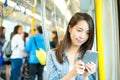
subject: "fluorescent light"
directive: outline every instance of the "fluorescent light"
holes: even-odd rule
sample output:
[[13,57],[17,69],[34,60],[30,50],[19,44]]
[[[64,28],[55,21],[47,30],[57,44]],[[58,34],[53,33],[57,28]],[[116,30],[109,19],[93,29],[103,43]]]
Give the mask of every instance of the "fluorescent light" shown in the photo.
[[72,16],[70,12],[67,8],[67,6],[65,2],[65,0],[53,0],[54,4],[56,4],[56,5],[60,11],[65,17],[66,15],[66,20],[69,21],[71,17]]
[[53,1],[59,9],[63,15],[64,15],[67,9],[67,7],[64,0],[55,0]]
[[28,9],[26,9],[26,14],[31,15],[29,16],[33,16],[32,12]]
[[33,7],[36,7],[37,3],[37,0],[34,0],[34,4],[30,3],[29,0],[24,0],[26,3]]
[[21,12],[23,12],[24,14],[25,8],[21,6]]
[[33,16],[37,19],[41,21],[41,16],[35,13]]
[[17,4],[15,2],[8,0],[8,4],[9,6],[14,8]]
[[4,0],[0,0],[0,2],[4,3],[6,1]]
[[66,13],[66,17],[67,21],[70,21],[71,15],[70,11],[67,11]]

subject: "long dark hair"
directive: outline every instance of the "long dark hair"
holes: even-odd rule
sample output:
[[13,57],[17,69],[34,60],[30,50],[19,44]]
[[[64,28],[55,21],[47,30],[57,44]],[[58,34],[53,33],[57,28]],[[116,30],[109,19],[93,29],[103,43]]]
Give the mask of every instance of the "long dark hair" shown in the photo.
[[86,13],[81,13],[77,12],[79,13],[74,14],[71,19],[67,27],[67,30],[63,40],[61,42],[57,47],[55,51],[56,51],[56,57],[59,63],[63,63],[64,62],[62,57],[62,53],[63,55],[67,49],[68,50],[70,48],[71,44],[71,40],[69,31],[69,27],[71,27],[71,28],[75,26],[79,21],[84,20],[88,23],[89,27],[89,37],[87,41],[83,44],[81,46],[79,49],[79,53],[83,56],[80,57],[83,57],[86,51],[87,50],[91,50],[92,46],[93,46],[94,36],[94,23],[92,17]]
[[23,32],[23,38],[24,42],[26,42],[26,38],[30,35],[26,32]]
[[16,34],[18,34],[18,31],[21,26],[22,28],[22,25],[17,25],[14,27],[13,36]]
[[2,26],[0,28],[0,38],[1,40],[5,40],[5,33],[4,35],[3,30],[6,28]]
[[38,28],[37,29],[41,35],[43,33],[42,28],[42,26],[40,25],[36,27]]
[[57,31],[52,31],[52,34],[55,34],[55,37],[52,39],[57,42],[55,43],[58,43],[58,36]]

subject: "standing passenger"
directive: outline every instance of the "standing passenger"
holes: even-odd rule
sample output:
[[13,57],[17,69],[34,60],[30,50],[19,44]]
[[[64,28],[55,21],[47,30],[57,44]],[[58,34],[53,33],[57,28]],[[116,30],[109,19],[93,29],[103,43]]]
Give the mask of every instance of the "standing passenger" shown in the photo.
[[96,80],[96,74],[95,76],[96,68],[96,64],[92,62],[86,64],[82,61],[77,59],[83,58],[84,55],[87,50],[91,50],[92,46],[93,46],[94,34],[94,24],[92,19],[91,16],[85,13],[75,13],[77,14],[73,15],[68,25],[66,33],[64,38],[60,44],[59,44],[55,50],[53,50],[49,51],[47,58],[47,65],[46,63],[48,75],[48,80]]
[[24,43],[23,39],[21,35],[22,31],[22,26],[20,25],[16,25],[13,32],[13,37],[11,43],[12,54],[11,57],[11,75],[10,80],[19,80],[20,78],[21,69],[22,65],[22,61],[24,53]]
[[[21,76],[21,80],[25,80],[28,79],[28,75],[29,77],[28,72],[29,68],[28,61],[28,54],[26,52],[24,55],[23,62],[22,71],[20,72],[22,72]],[[24,47],[26,44],[26,38],[30,35],[26,32],[23,32],[22,35],[22,37],[24,41]]]
[[10,76],[11,66],[10,56],[7,56],[5,55],[10,53],[6,53],[5,50],[8,46],[10,44],[12,43],[10,43],[13,36],[12,32],[10,35],[10,41],[6,41],[2,49],[3,49],[4,53],[3,55],[5,68],[6,70],[6,74],[5,72],[6,76],[6,80],[10,80]]
[[58,38],[57,31],[52,31],[52,41],[50,41],[50,47],[52,48],[56,48],[56,47],[58,43]]
[[[38,60],[36,56],[36,52],[35,51],[37,50],[37,46],[39,48],[41,48],[46,51],[44,40],[44,37],[42,33],[44,33],[42,31],[42,27],[40,26],[38,26],[35,33],[36,33],[34,36],[30,37],[30,38],[27,44],[26,45],[26,52],[29,53],[29,68],[30,66],[29,75],[29,79],[27,80],[34,80],[37,73],[38,79],[39,80],[43,80],[42,75],[44,66],[41,65]],[[36,46],[35,44],[36,42]]]
[[6,30],[5,27],[1,26],[0,29],[0,80],[2,80],[1,75],[3,63],[3,53],[2,48],[6,40],[5,39],[5,34]]

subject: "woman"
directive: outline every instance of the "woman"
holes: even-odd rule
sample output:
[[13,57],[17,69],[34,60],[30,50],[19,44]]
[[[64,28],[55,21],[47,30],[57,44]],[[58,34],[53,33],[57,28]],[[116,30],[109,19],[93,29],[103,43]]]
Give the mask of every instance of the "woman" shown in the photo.
[[6,80],[10,80],[10,76],[11,66],[10,56],[7,56],[5,55],[10,53],[5,52],[5,49],[7,49],[10,43],[11,45],[11,42],[10,42],[12,38],[13,34],[12,36],[12,32],[10,35],[10,41],[6,41],[2,49],[4,52],[3,56],[4,60],[4,63],[6,71]]
[[6,40],[5,39],[5,34],[6,30],[5,27],[1,26],[0,29],[0,80],[2,80],[1,75],[2,70],[1,72],[2,69],[3,63],[3,53],[2,48]]
[[3,55],[2,48],[6,40],[5,39],[5,34],[6,30],[4,26],[3,28],[1,25],[0,30],[0,68],[3,64]]
[[24,56],[24,42],[21,34],[22,32],[22,26],[20,25],[16,25],[13,32],[13,37],[11,43],[11,48],[13,52],[12,51],[11,60],[11,75],[10,80],[19,80],[20,79],[20,75],[22,64],[22,60]]
[[75,13],[77,14],[73,15],[68,25],[66,33],[64,38],[60,44],[59,44],[55,50],[51,51],[49,51],[47,58],[47,65],[46,63],[48,75],[48,80],[96,80],[96,73],[95,75],[96,69],[96,63],[91,62],[86,64],[81,60],[84,56],[86,51],[91,49],[93,45],[94,35],[94,24],[92,19],[91,16],[85,13]]
[[56,48],[56,47],[58,43],[58,38],[57,31],[52,31],[52,41],[50,43],[50,47],[52,48]]
[[35,76],[37,75],[37,80],[43,80],[43,79],[42,75],[44,66],[42,65],[41,65],[36,56],[36,50],[40,48],[44,50],[45,52],[46,50],[44,41],[44,37],[42,33],[43,33],[42,30],[42,26],[37,26],[37,28],[35,32],[35,35],[31,37],[30,38],[28,42],[27,44],[26,42],[26,51],[29,55],[29,79],[27,80],[35,80]]

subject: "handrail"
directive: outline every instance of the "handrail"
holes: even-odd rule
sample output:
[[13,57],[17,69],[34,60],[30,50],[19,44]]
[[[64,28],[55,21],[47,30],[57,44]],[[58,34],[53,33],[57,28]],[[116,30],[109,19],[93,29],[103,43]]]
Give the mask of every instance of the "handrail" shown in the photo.
[[29,0],[24,0],[24,2],[25,2],[31,6],[34,7],[36,7],[37,3],[37,0],[34,0],[34,4],[31,4]]

